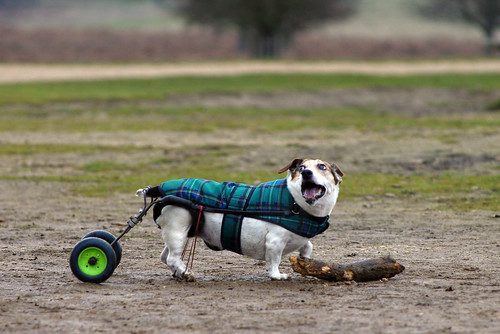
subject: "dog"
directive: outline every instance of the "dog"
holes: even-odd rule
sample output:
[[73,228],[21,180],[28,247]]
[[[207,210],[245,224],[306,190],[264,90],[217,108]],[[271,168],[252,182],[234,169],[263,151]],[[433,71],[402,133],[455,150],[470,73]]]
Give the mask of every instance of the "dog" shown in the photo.
[[[300,257],[310,258],[313,248],[310,238],[325,231],[329,224],[329,217],[336,203],[343,174],[339,167],[335,164],[316,159],[306,159],[296,158],[278,171],[279,174],[287,172],[286,178],[252,186],[228,182],[221,183],[197,179],[185,179],[168,181],[156,187],[137,190],[136,195],[140,197],[160,197],[171,195],[185,198],[195,203],[213,207],[234,209],[236,204],[243,205],[243,209],[286,209],[290,214],[283,217],[263,214],[259,216],[245,216],[245,214],[229,214],[214,212],[203,212],[203,222],[197,232],[197,237],[203,239],[207,246],[214,250],[227,249],[266,262],[266,269],[271,280],[287,280],[289,275],[279,272],[281,257],[298,249]],[[168,266],[178,280],[194,280],[193,274],[187,271],[186,264],[181,260],[182,254],[190,232],[198,217],[187,209],[177,205],[165,205],[154,220],[160,228],[165,247],[160,257],[162,262]]]

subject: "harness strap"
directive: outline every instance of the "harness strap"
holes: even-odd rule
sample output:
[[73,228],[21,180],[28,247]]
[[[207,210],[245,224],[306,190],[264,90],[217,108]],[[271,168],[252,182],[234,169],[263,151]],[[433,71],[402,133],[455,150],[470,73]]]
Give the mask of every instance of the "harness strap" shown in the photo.
[[322,223],[329,220],[330,216],[329,215],[321,217],[314,216],[308,213],[295,202],[294,202],[292,206],[292,208],[289,215],[299,215],[313,221],[320,223]]
[[[247,217],[262,216],[284,216],[284,217],[296,215],[300,215],[315,221],[323,221],[328,220],[329,216],[321,217],[312,216],[295,203],[294,204],[291,209],[274,211],[272,210],[237,210],[207,207],[203,208],[205,212],[221,213],[226,214],[242,215]],[[161,215],[161,211],[166,205],[173,205],[180,206],[191,211],[194,211],[198,212],[200,205],[189,200],[171,195],[169,195],[155,201],[153,211],[153,219],[156,220]]]
[[[221,208],[217,208],[209,206],[204,206],[202,211],[224,214],[224,221],[228,220],[237,221],[235,225],[236,229],[233,228],[222,236],[222,240],[230,234],[238,239],[241,222],[244,217],[277,216],[286,217],[299,216],[317,224],[324,225],[319,229],[313,230],[314,235],[324,232],[329,226],[329,216],[317,217],[311,215],[295,203],[289,208],[274,211],[264,210],[244,210]],[[153,216],[155,222],[161,214],[163,208],[168,205],[173,205],[182,207],[186,209],[191,213],[193,221],[197,220],[196,216],[200,217],[199,212],[201,205],[190,200],[172,195],[168,195],[160,199],[154,201]],[[309,231],[302,232],[295,229],[291,231],[305,237],[311,238]],[[188,237],[194,237],[196,226],[193,224],[188,233]],[[235,245],[230,248],[226,248],[238,252],[239,246]],[[204,222],[201,216],[199,224],[201,226]],[[285,228],[287,226],[279,225]]]
[[[187,273],[189,267],[189,271],[191,271],[193,266],[194,256],[196,248],[197,238],[203,211],[204,207],[200,205],[199,209],[198,218],[195,226],[194,239],[195,240],[192,240],[186,263],[186,271]],[[185,260],[184,259],[185,254],[187,250],[189,242],[186,242],[184,249],[181,256],[181,261]]]

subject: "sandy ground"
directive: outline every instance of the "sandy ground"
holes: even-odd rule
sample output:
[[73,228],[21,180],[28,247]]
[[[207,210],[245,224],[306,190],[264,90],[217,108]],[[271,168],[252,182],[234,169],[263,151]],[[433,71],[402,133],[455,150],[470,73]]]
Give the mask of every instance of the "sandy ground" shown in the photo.
[[[379,198],[367,196],[354,201],[340,199],[333,214],[331,229],[313,239],[313,258],[346,263],[390,254],[407,268],[403,273],[389,280],[364,283],[332,283],[294,274],[285,257],[280,270],[291,275],[291,280],[276,282],[268,279],[262,262],[228,252],[218,253],[208,250],[200,241],[194,264],[197,283],[176,282],[159,259],[162,248],[160,233],[149,215],[122,240],[123,260],[108,281],[99,285],[79,282],[71,273],[68,263],[69,253],[82,236],[93,230],[103,229],[118,235],[130,215],[137,213],[142,203],[130,193],[104,198],[85,198],[71,192],[67,183],[1,180],[0,188],[0,333],[166,333],[313,333],[342,332],[385,333],[497,333],[500,326],[500,229],[499,212],[483,211],[458,212],[436,208],[435,202],[412,197],[405,201],[396,199],[389,193]],[[242,149],[241,159],[247,169],[254,164],[279,163],[294,153],[337,159],[345,173],[361,172],[365,170],[433,173],[448,169],[466,170],[470,175],[487,171],[497,164],[500,156],[500,133],[465,133],[450,142],[437,140],[434,135],[417,134],[401,137],[396,143],[392,136],[346,130],[331,134],[302,131],[255,137],[242,130],[231,137],[226,133],[184,134],[184,145],[232,143]],[[376,103],[399,112],[415,113],[423,108],[428,112],[433,100],[453,100],[456,107],[441,111],[460,113],[470,116],[484,98],[461,91],[420,90],[336,92],[345,105],[360,99],[369,105]],[[153,135],[167,150],[181,144],[168,139],[176,138],[177,134],[94,133],[85,135],[71,134],[4,132],[0,134],[0,142],[72,143],[112,145],[134,144],[148,146]],[[63,169],[73,166],[77,157],[67,153],[40,158],[33,170]],[[32,163],[22,156],[10,155],[0,160],[0,174],[16,176],[23,172],[21,166]],[[286,100],[285,96],[271,94],[266,96],[243,95],[237,103],[263,104]],[[232,105],[236,96],[191,96],[198,103]],[[87,159],[133,159],[141,157],[97,152]],[[329,105],[326,92],[299,96]],[[431,101],[425,107],[419,104],[421,100]],[[416,171],[408,168],[419,165]],[[220,159],[237,159],[231,156]]]
[[176,63],[151,65],[147,64],[107,65],[58,65],[14,64],[0,64],[0,83],[44,81],[79,80],[129,78],[145,78],[167,76],[202,75],[206,76],[237,75],[259,73],[345,73],[387,75],[421,74],[430,73],[472,73],[476,72],[495,73],[500,72],[500,60],[493,60],[462,61],[458,60],[450,61],[386,62],[326,62],[322,61],[314,62],[262,62],[258,61],[248,62]]

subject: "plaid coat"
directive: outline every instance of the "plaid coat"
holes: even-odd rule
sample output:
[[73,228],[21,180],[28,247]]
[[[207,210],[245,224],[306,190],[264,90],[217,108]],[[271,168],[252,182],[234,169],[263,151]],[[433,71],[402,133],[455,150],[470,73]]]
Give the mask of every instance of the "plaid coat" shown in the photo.
[[[268,211],[281,211],[290,210],[296,205],[294,200],[287,188],[287,178],[272,181],[255,186],[231,182],[218,183],[214,181],[199,179],[185,179],[173,180],[162,183],[158,189],[163,196],[171,195],[187,199],[197,204],[213,208],[237,210]],[[310,238],[325,231],[329,226],[329,216],[323,217],[316,217],[301,211],[301,214],[293,214],[284,216],[272,215],[252,216],[252,217],[278,225],[303,237]],[[240,237],[241,227],[245,213],[240,214],[225,214],[222,224],[221,241],[224,248],[241,254]]]

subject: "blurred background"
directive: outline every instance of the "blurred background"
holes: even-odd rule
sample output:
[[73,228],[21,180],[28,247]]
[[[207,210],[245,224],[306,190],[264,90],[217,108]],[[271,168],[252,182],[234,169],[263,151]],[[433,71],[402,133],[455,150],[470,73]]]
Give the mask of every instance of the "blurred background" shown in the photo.
[[469,1],[465,0],[391,0],[377,1],[365,0],[349,1],[341,0],[283,1],[205,0],[0,0],[0,62],[131,62],[263,58],[306,59],[389,59],[470,57],[493,56],[498,55],[498,33],[500,0]]

